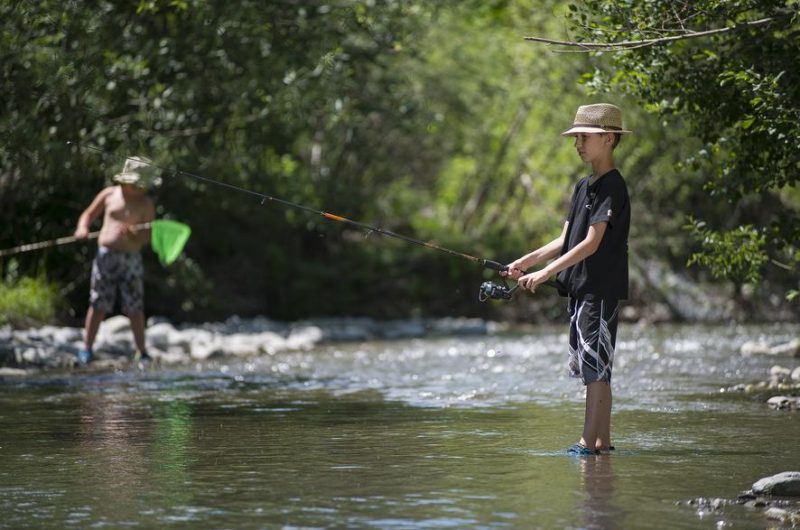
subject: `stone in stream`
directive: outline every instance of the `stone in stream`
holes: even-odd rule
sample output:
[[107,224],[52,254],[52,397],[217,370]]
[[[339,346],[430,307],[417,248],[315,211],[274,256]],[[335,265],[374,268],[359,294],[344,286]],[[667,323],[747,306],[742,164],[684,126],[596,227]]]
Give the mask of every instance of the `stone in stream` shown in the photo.
[[33,371],[23,369],[6,367],[2,367],[0,370],[0,377],[18,377],[30,375]]
[[785,509],[775,507],[771,507],[765,511],[765,515],[768,519],[773,520],[780,521],[781,524],[794,526],[800,525],[800,511],[793,512]]
[[787,471],[768,477],[763,478],[753,484],[752,490],[754,494],[765,495],[791,497],[800,497],[800,471]]
[[770,407],[779,410],[792,410],[800,408],[800,397],[774,396],[769,399],[767,403]]
[[791,395],[800,392],[800,367],[793,369],[795,370],[777,365],[773,365],[770,370],[769,380],[753,383],[741,383],[728,387],[721,388],[719,392],[743,392],[748,393],[761,392],[769,390],[776,394],[777,392],[786,393],[782,396],[776,396],[768,401],[769,405],[779,409],[800,408],[800,397],[791,397]]

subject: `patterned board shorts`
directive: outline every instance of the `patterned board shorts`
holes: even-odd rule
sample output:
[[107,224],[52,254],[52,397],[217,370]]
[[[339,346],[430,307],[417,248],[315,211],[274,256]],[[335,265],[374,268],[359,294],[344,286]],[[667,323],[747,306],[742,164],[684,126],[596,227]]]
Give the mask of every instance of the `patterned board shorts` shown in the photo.
[[585,385],[599,381],[611,382],[618,320],[619,302],[615,300],[600,300],[586,299],[578,300],[570,298],[568,305],[570,317],[569,352],[569,376],[576,378],[580,378]]
[[137,253],[132,253],[113,250],[106,247],[100,246],[92,266],[90,296],[90,304],[99,311],[110,313],[115,306],[118,290],[121,296],[121,310],[128,315],[144,312],[144,291],[143,280],[144,272],[141,255]]

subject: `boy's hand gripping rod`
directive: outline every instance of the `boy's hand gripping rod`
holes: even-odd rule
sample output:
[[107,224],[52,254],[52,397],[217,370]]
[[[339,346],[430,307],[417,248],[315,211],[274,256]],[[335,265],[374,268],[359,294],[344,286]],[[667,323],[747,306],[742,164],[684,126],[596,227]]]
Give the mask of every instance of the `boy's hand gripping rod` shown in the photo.
[[[304,205],[205,177],[181,170],[175,170],[160,166],[150,161],[146,164],[165,172],[184,176],[261,198],[261,204],[270,201],[316,214],[330,220],[354,226],[392,238],[398,239],[413,244],[425,247],[475,262],[488,269],[494,270],[500,273],[507,271],[507,266],[495,261],[477,257],[428,242],[397,233],[390,230],[349,219],[343,216],[309,207]],[[479,293],[479,300],[484,301],[490,299],[511,299],[518,286],[509,287],[504,279],[504,285],[491,282],[484,282]],[[95,146],[82,144],[78,142],[68,141],[67,144],[85,148],[101,154],[110,154]],[[545,285],[558,288],[557,283],[548,280]],[[111,154],[110,156],[122,160],[128,158]]]

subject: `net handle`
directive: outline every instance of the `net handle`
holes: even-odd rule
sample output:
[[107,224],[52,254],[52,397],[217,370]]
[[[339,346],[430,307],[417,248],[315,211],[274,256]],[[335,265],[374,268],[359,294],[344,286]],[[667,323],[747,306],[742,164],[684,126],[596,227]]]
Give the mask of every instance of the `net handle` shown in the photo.
[[[89,240],[98,238],[102,230],[98,230],[88,234],[86,238],[78,238],[74,236],[68,236],[50,240],[20,245],[19,246],[3,250],[0,250],[0,257],[4,257],[40,249],[72,243],[81,240]],[[146,229],[152,227],[152,222],[136,224],[130,227],[136,230]]]

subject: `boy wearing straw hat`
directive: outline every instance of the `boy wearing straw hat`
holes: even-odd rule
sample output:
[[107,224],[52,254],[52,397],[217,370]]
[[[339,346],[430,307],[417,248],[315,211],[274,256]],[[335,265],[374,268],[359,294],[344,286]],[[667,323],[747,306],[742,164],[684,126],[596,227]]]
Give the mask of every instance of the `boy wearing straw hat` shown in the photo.
[[[568,306],[570,317],[569,374],[580,379],[586,387],[585,423],[581,440],[567,449],[569,454],[583,456],[612,450],[610,429],[612,397],[611,382],[619,305],[628,295],[628,237],[630,221],[630,203],[625,181],[615,166],[613,153],[622,135],[631,132],[623,128],[621,110],[612,104],[601,103],[579,107],[572,126],[561,135],[575,137],[574,145],[582,161],[591,165],[592,174],[577,182],[572,196],[570,211],[558,238],[509,264],[507,275],[518,280],[520,287],[532,291],[555,274],[569,297]],[[526,274],[527,268],[551,260],[543,269]]]
[[138,355],[145,359],[149,358],[145,346],[144,294],[143,279],[144,272],[140,250],[150,239],[150,229],[136,226],[151,222],[155,217],[154,203],[147,193],[147,186],[157,186],[160,180],[153,175],[153,169],[149,160],[143,157],[128,157],[125,162],[122,172],[115,175],[112,180],[118,185],[110,186],[100,191],[90,205],[80,216],[74,236],[80,239],[87,238],[93,221],[102,214],[103,221],[98,240],[98,250],[92,266],[90,294],[90,303],[85,320],[85,347],[77,353],[78,361],[84,365],[93,359],[93,344],[101,322],[113,309],[119,292],[122,312],[129,317]]

